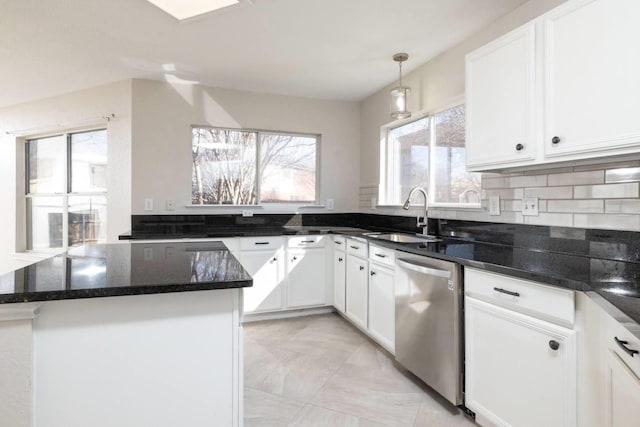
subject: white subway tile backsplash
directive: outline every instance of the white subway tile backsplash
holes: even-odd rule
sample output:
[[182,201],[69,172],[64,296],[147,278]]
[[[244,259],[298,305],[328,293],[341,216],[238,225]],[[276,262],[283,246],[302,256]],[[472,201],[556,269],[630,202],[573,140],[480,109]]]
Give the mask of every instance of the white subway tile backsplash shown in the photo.
[[549,200],[547,203],[547,211],[550,212],[585,213],[604,213],[604,200],[594,199],[592,200]]
[[[481,204],[482,208],[477,210],[435,207],[429,209],[430,217],[438,218],[543,225],[565,227],[618,229],[640,231],[640,160],[613,163],[563,167],[531,171],[522,171],[503,174],[487,173],[482,175]],[[414,210],[407,212],[398,207],[382,207],[372,210],[370,204],[371,197],[378,197],[378,185],[361,186],[359,202],[360,211],[380,214],[414,216]],[[523,197],[537,197],[540,215],[524,217],[521,213]],[[501,216],[488,216],[488,199],[492,196],[499,196],[501,203]]]
[[584,186],[576,186],[574,189],[574,199],[602,199],[625,198],[639,198],[639,183],[624,183],[622,184],[608,184]]
[[574,226],[582,228],[593,228],[610,229],[623,230],[640,231],[640,215],[614,214],[574,214]]
[[640,181],[640,167],[634,167],[630,168],[622,168],[606,170],[605,172],[606,176],[606,183],[616,183],[629,182]]
[[527,188],[524,189],[524,197],[536,197],[540,199],[571,199],[573,196],[573,187],[569,186],[563,187],[549,187]]
[[525,216],[525,224],[536,225],[559,226],[565,227],[569,227],[573,225],[573,214],[567,213],[541,213],[537,216]]
[[553,174],[548,175],[548,185],[551,186],[574,185],[599,184],[604,184],[604,173],[603,169],[598,171],[591,171],[577,172]]
[[543,187],[547,185],[547,175],[534,175],[530,176],[518,176],[507,178],[506,182],[508,187],[514,188],[523,187]]
[[611,200],[605,200],[605,213],[619,213],[640,214],[640,199],[615,199]]

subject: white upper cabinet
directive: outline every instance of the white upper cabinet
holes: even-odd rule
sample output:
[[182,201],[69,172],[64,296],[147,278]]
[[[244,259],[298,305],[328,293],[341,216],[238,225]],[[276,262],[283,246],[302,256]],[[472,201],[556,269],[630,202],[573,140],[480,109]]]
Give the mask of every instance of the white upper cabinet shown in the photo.
[[466,59],[467,125],[466,135],[467,168],[472,171],[488,171],[520,167],[547,166],[554,163],[602,160],[611,161],[611,156],[632,154],[640,157],[640,121],[636,118],[640,107],[640,56],[637,52],[636,40],[640,40],[640,2],[633,0],[570,0],[546,14],[469,54]]
[[569,2],[545,15],[543,20],[544,40],[544,157],[567,156],[574,159],[633,152],[638,152],[640,145],[640,121],[637,116],[640,109],[640,58],[637,43],[640,38],[640,3],[636,0],[581,0]]
[[489,166],[507,167],[528,164],[536,158],[536,143],[534,130],[536,77],[535,60],[535,23],[530,23],[468,55],[466,60],[466,157],[468,170],[482,170]]

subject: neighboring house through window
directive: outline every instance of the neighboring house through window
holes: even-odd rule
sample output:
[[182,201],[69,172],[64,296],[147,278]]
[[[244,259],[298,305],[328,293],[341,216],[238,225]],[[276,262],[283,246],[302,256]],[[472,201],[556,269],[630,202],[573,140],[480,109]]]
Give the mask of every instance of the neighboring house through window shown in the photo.
[[25,146],[26,196],[26,218],[27,250],[40,250],[50,248],[65,248],[92,242],[106,242],[107,166],[107,129],[99,129],[28,139]]
[[465,130],[464,105],[458,105],[453,107],[406,122],[398,126],[384,128],[381,155],[381,175],[380,198],[381,204],[394,205],[402,204],[412,187],[421,186],[429,193],[429,204],[444,206],[480,206],[480,188],[481,174],[465,172]]
[[317,182],[317,170],[319,135],[201,127],[192,127],[192,175],[191,204],[196,205],[253,205],[271,203],[285,203],[316,204],[318,199]]

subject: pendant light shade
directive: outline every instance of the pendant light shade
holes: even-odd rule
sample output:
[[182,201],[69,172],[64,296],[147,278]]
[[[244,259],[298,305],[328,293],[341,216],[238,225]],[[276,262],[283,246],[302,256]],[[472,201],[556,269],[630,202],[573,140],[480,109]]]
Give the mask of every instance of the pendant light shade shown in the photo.
[[391,117],[394,119],[403,119],[411,117],[411,113],[407,109],[407,98],[411,88],[402,85],[402,63],[408,59],[409,55],[405,53],[398,53],[393,56],[393,60],[399,63],[399,84],[391,90]]

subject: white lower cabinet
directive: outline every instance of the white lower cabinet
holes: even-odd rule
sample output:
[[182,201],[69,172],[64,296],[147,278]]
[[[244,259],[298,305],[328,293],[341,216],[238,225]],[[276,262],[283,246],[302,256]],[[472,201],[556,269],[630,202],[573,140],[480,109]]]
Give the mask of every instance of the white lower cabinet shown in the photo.
[[283,309],[284,251],[280,248],[278,249],[259,251],[243,251],[240,255],[240,261],[242,265],[253,278],[253,287],[243,288],[244,298],[244,312],[248,313],[268,311],[275,311]]
[[287,252],[287,273],[288,289],[287,308],[297,308],[311,306],[321,306],[327,304],[326,285],[326,255],[323,248],[318,248],[314,249],[289,249]]
[[476,421],[483,426],[503,426],[526,427],[553,426],[572,427],[577,425],[577,345],[576,332],[572,328],[575,310],[574,303],[574,292],[476,269],[465,268],[465,405],[476,413]]
[[368,315],[368,322],[369,332],[373,338],[390,352],[394,354],[395,332],[395,304],[394,281],[394,270],[381,264],[370,262],[369,271],[369,292]]
[[608,351],[605,363],[606,371],[606,390],[607,394],[606,399],[606,427],[637,427],[640,423],[640,380],[616,353],[612,351]]
[[345,312],[348,318],[361,328],[366,329],[368,325],[367,321],[368,307],[368,260],[350,254],[347,256],[346,275],[346,307]]
[[334,293],[334,307],[341,313],[345,312],[346,282],[346,256],[344,251],[336,250],[333,255]]

